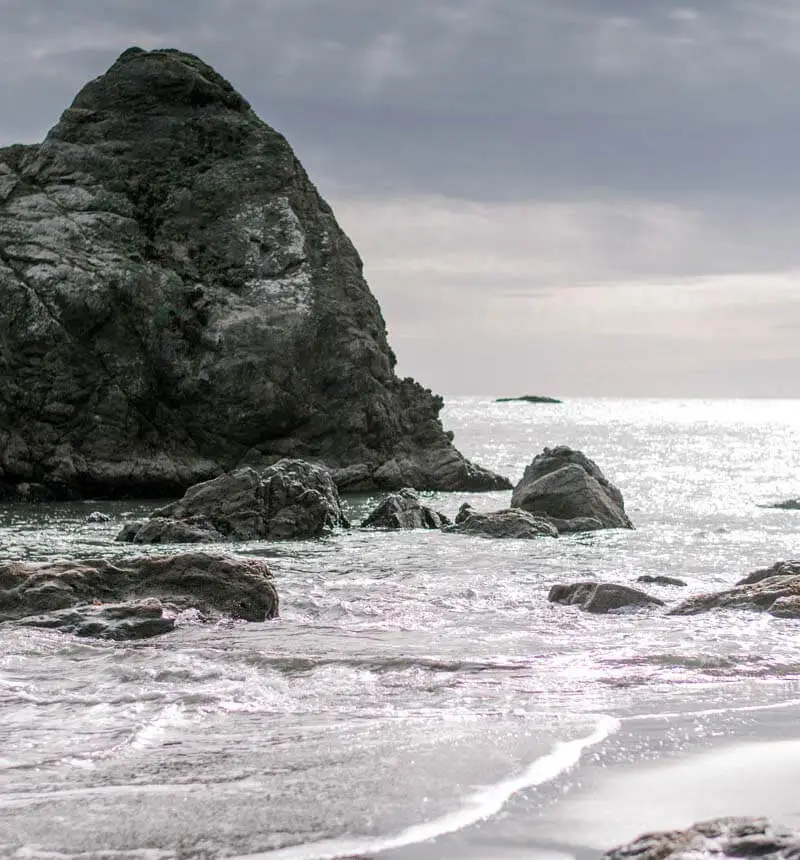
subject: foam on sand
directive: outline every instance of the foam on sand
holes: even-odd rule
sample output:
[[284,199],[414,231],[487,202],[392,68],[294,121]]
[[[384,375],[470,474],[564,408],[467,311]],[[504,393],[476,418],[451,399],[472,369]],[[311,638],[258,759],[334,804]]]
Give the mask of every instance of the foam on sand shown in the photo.
[[373,839],[331,839],[247,856],[249,860],[330,860],[389,850],[423,842],[442,835],[455,832],[498,813],[515,792],[553,780],[576,765],[585,749],[602,742],[620,727],[620,720],[604,715],[599,717],[595,728],[589,735],[555,745],[550,752],[534,761],[520,774],[481,789],[468,798],[460,809],[435,819],[412,826],[393,836]]

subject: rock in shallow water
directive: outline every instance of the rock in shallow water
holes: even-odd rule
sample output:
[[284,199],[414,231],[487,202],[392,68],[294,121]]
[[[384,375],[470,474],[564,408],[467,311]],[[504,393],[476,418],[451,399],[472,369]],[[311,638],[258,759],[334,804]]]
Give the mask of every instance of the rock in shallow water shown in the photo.
[[442,514],[422,504],[416,491],[409,488],[405,488],[384,498],[375,509],[362,522],[360,526],[387,529],[439,529],[449,524],[449,519]]
[[577,605],[585,611],[600,614],[627,607],[664,606],[664,601],[649,595],[641,590],[620,584],[587,581],[568,584],[557,584],[552,586],[548,595],[548,601],[566,605]]
[[800,833],[771,823],[767,819],[752,817],[729,817],[700,822],[685,830],[664,831],[645,834],[625,845],[613,849],[603,854],[603,860],[719,860],[723,858],[768,858],[772,860],[795,860],[800,856]]
[[327,469],[303,461],[283,460],[259,472],[247,467],[191,487],[180,500],[155,511],[150,519],[142,523],[128,523],[117,536],[116,540],[140,543],[193,542],[233,540],[263,540],[316,538],[337,528],[348,526],[336,487]]
[[717,609],[740,609],[766,612],[777,617],[790,618],[800,618],[800,574],[782,573],[775,575],[760,576],[764,571],[756,571],[753,575],[757,579],[718,592],[696,595],[688,598],[669,611],[673,615],[689,615],[702,613]]
[[228,82],[199,58],[178,51],[129,49],[102,75],[85,86],[42,144],[0,148],[0,297],[4,310],[0,324],[0,399],[5,409],[0,438],[0,498],[175,496],[191,485],[234,468],[244,460],[268,464],[286,456],[313,459],[338,469],[348,488],[478,490],[509,488],[509,481],[463,459],[438,421],[443,401],[411,379],[398,379],[380,310],[363,277],[361,259],[283,136],[261,121]]
[[[183,554],[134,558],[112,563],[106,560],[90,560],[51,562],[13,562],[0,565],[0,622],[11,621],[70,630],[81,635],[95,635],[110,638],[134,638],[164,632],[172,628],[175,613],[196,609],[208,620],[224,616],[251,621],[262,621],[278,615],[278,596],[268,567],[262,559],[203,553]],[[169,613],[164,614],[161,600],[171,604]]]
[[517,509],[507,509],[485,513],[475,512],[466,502],[457,515],[455,524],[444,528],[446,533],[468,534],[494,538],[531,539],[544,536],[558,537],[558,531],[548,520]]
[[[536,456],[526,469],[522,478],[513,491],[510,507],[523,509],[531,513],[546,515],[559,520],[569,521],[580,517],[582,527],[574,530],[589,530],[593,528],[633,528],[625,512],[622,494],[602,473],[597,465],[582,453],[564,445],[553,449],[545,448],[542,454]],[[573,530],[566,527],[560,530]]]

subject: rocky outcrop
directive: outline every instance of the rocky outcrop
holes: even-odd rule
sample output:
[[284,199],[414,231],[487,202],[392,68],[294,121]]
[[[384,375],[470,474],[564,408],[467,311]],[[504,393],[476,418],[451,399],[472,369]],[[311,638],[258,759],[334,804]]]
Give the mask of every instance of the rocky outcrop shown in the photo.
[[81,635],[115,639],[142,638],[171,630],[180,613],[193,612],[199,620],[212,620],[222,616],[251,621],[262,621],[278,615],[278,596],[266,563],[262,559],[200,553],[135,558],[113,563],[106,560],[89,560],[33,563],[17,562],[0,564],[0,622],[11,622],[60,629]]
[[603,854],[603,860],[706,860],[723,860],[727,858],[765,858],[769,860],[789,860],[800,855],[800,833],[771,823],[767,819],[751,817],[730,817],[701,822],[685,830],[678,830],[648,833],[627,844],[615,848]]
[[442,514],[422,504],[415,490],[409,488],[405,488],[397,492],[386,496],[370,514],[362,521],[361,526],[367,528],[394,529],[439,529],[449,524],[450,520]]
[[195,542],[231,540],[272,540],[317,538],[335,529],[348,527],[336,487],[327,469],[299,460],[283,460],[259,472],[249,467],[243,468],[191,487],[180,500],[154,511],[151,519],[142,523],[127,523],[117,536],[116,540],[140,543]]
[[584,525],[590,520],[598,521],[603,528],[633,528],[625,512],[622,494],[602,473],[597,465],[582,453],[565,446],[560,446],[553,449],[545,448],[542,454],[536,456],[513,491],[511,506],[521,508],[534,514],[543,514],[562,520],[585,518]]
[[485,490],[511,487],[504,479],[464,460],[437,419],[443,401],[411,379],[398,379],[379,307],[363,278],[361,260],[282,135],[262,122],[226,80],[196,57],[173,50],[143,51],[134,47],[122,54],[107,73],[87,84],[41,144],[0,149],[0,401],[0,498],[40,497],[165,497],[246,463],[261,468],[289,456],[327,464],[345,489],[396,489]]
[[[737,585],[730,589],[689,597],[669,612],[673,615],[688,615],[697,614],[717,609],[740,609],[766,612],[776,617],[789,618],[800,618],[800,574],[780,573],[773,576],[757,577],[749,583]],[[758,570],[753,576],[764,572]]]
[[474,535],[495,538],[526,539],[538,538],[543,536],[558,537],[558,530],[547,520],[517,509],[507,509],[485,513],[477,512],[465,504],[459,512],[454,525],[446,527],[443,531],[450,533]]
[[664,602],[638,589],[620,584],[587,581],[568,584],[557,584],[552,586],[548,595],[548,601],[565,605],[577,605],[585,611],[599,614],[628,607],[665,606]]

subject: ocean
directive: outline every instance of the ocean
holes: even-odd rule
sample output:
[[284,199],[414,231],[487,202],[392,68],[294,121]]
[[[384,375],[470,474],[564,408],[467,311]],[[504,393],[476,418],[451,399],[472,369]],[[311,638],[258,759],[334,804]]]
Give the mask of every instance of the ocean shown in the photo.
[[[546,601],[551,584],[588,578],[630,584],[645,573],[680,577],[688,586],[643,586],[670,604],[694,593],[727,587],[752,570],[799,555],[800,513],[761,506],[800,495],[800,401],[575,399],[561,404],[495,403],[489,398],[449,398],[442,417],[463,454],[515,480],[541,448],[565,444],[584,451],[621,490],[634,528],[524,541],[504,541],[435,532],[372,532],[355,529],[318,541],[208,547],[268,557],[281,598],[281,618],[261,624],[188,625],[161,638],[115,645],[7,625],[0,629],[0,858],[163,860],[181,857],[338,858],[590,858],[646,830],[675,827],[717,814],[765,814],[800,825],[800,622],[733,610],[683,618],[645,609],[596,616]],[[123,521],[150,511],[158,502],[92,502],[0,507],[0,556],[3,560],[125,556],[168,549],[113,543]],[[426,503],[452,518],[463,500],[484,511],[508,506],[510,493],[423,493]],[[379,494],[345,497],[348,515],[356,523],[374,507]],[[92,510],[112,515],[106,524],[86,521]]]

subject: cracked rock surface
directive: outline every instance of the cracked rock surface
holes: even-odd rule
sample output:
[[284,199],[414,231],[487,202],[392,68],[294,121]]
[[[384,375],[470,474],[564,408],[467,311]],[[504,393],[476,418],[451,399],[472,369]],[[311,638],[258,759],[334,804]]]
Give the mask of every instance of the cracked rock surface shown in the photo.
[[397,378],[380,308],[362,276],[362,261],[283,136],[260,120],[232,86],[198,57],[172,50],[147,52],[134,48],[123,53],[107,73],[87,84],[41,144],[0,148],[0,498],[147,497],[179,496],[187,487],[243,464],[263,467],[288,456],[327,464],[342,489],[504,489],[508,481],[463,459],[440,424],[441,399],[409,378]]

